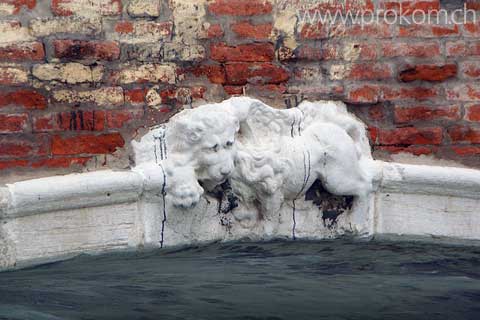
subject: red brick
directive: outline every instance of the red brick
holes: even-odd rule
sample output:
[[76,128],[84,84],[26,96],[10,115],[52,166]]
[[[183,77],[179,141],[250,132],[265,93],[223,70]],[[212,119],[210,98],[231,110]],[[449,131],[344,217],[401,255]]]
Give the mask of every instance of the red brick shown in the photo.
[[259,40],[268,39],[272,31],[273,26],[272,23],[258,24],[252,24],[247,21],[243,21],[234,24],[233,23],[231,27],[233,32],[237,34],[238,37],[245,38],[251,38]]
[[35,90],[23,89],[21,90],[0,93],[0,107],[11,106],[21,106],[27,109],[45,109],[47,106],[47,101],[45,97]]
[[320,23],[311,24],[307,24],[303,25],[301,30],[300,33],[300,39],[304,39],[315,40],[325,39],[329,37],[328,26],[323,24],[319,22]]
[[378,134],[379,129],[376,127],[370,126],[367,128],[369,139],[370,137],[370,142],[373,144],[377,144]]
[[467,9],[478,10],[476,11],[480,10],[480,1],[476,0],[466,0],[466,5]]
[[221,62],[264,62],[273,61],[275,54],[273,44],[269,43],[258,43],[246,44],[235,46],[229,46],[224,43],[217,43],[211,45],[210,49],[211,53],[211,59]]
[[400,80],[404,82],[411,82],[416,80],[427,81],[444,81],[448,79],[456,76],[457,72],[457,66],[454,64],[448,64],[444,65],[418,65],[409,67],[401,71],[399,75]]
[[480,84],[474,83],[467,83],[463,84],[459,84],[452,86],[446,88],[446,95],[449,100],[460,101],[480,101]]
[[210,39],[223,37],[224,33],[222,28],[220,24],[214,24],[210,26],[207,31],[207,37]]
[[225,68],[221,65],[201,65],[187,70],[187,72],[189,72],[195,76],[197,77],[206,76],[209,80],[211,83],[218,84],[222,84],[226,83],[226,79]]
[[65,155],[88,154],[102,154],[113,153],[118,148],[124,146],[125,142],[120,133],[108,133],[110,134],[94,135],[84,135],[69,137],[53,136],[51,150],[53,155]]
[[85,164],[92,158],[90,157],[75,157],[71,158],[65,157],[59,157],[57,158],[51,158],[34,161],[31,165],[34,169],[45,167],[48,168],[67,168],[76,165],[81,166],[85,166]]
[[428,58],[435,57],[440,55],[440,46],[438,42],[433,42],[423,41],[419,43],[412,43],[393,41],[381,42],[381,51],[383,56],[391,58],[396,57],[411,57]]
[[105,60],[110,61],[118,59],[120,55],[120,48],[117,42],[111,41],[96,41],[74,40],[54,40],[53,43],[55,57],[62,59],[77,60],[89,59],[98,60]]
[[384,86],[382,88],[383,96],[383,100],[387,101],[394,100],[407,100],[411,99],[418,100],[426,100],[437,97],[439,94],[438,90],[434,88],[420,87],[414,87],[392,86]]
[[379,144],[384,145],[423,145],[421,144],[439,145],[442,141],[442,128],[422,128],[406,127],[404,128],[400,128],[389,130],[381,129],[378,136]]
[[227,84],[236,85],[243,85],[248,83],[255,84],[277,84],[288,81],[289,77],[289,73],[281,67],[268,63],[233,63],[226,65],[226,74]]
[[107,127],[113,129],[117,129],[121,128],[125,126],[129,123],[135,120],[140,119],[143,115],[143,108],[138,110],[115,110],[107,111],[106,118]]
[[473,156],[480,155],[480,146],[452,146],[451,148],[457,155],[462,156]]
[[471,121],[480,122],[480,105],[478,104],[469,104],[465,106],[465,119],[469,121]]
[[402,15],[410,15],[415,12],[416,14],[418,11],[422,12],[427,13],[431,11],[437,11],[440,9],[440,5],[439,0],[423,0],[417,1],[411,0],[391,1],[387,0],[380,3],[380,9],[387,11],[392,11]]
[[34,117],[33,122],[33,129],[37,132],[60,131],[102,131],[105,127],[105,111],[88,111],[76,110],[71,112],[51,113],[49,115]]
[[18,133],[22,132],[27,128],[28,124],[28,115],[26,114],[0,114],[0,133]]
[[480,79],[480,64],[479,62],[467,61],[469,62],[464,62],[460,63],[460,69],[462,74],[464,78],[478,80],[476,79]]
[[447,120],[460,120],[460,107],[456,105],[450,106],[425,106],[403,107],[396,106],[394,111],[395,121],[397,123],[403,123],[419,121]]
[[468,37],[476,37],[480,36],[480,23],[478,22],[467,22],[463,24],[464,35]]
[[147,91],[147,89],[143,88],[136,88],[134,89],[129,89],[125,90],[125,102],[134,105],[141,105],[145,103],[145,98]]
[[5,4],[14,6],[14,9],[12,13],[13,14],[15,15],[19,13],[22,7],[26,7],[31,10],[35,8],[36,4],[36,0],[0,0],[0,4]]
[[[86,10],[91,9],[100,14],[106,16],[113,15],[117,15],[121,14],[122,10],[122,0],[109,0],[108,2],[105,0],[90,0],[88,3],[83,0],[52,0],[51,7],[53,14],[60,16],[68,16],[78,13],[75,11]],[[90,4],[90,8],[89,8],[87,4]]]
[[462,125],[458,125],[447,129],[448,134],[453,142],[466,142],[474,144],[476,143],[480,143],[480,128],[471,127],[471,126]]
[[45,55],[43,44],[40,42],[28,42],[30,43],[13,44],[0,47],[0,60],[15,61],[39,61],[44,59]]
[[356,63],[349,65],[345,66],[346,70],[345,78],[353,80],[380,80],[385,79],[392,78],[393,74],[391,66],[389,64],[379,63]]
[[472,41],[468,42],[464,41],[456,41],[452,42],[446,42],[446,48],[447,56],[476,56],[480,55],[480,41]]
[[405,147],[391,146],[380,146],[374,148],[377,150],[385,151],[392,154],[407,153],[412,154],[416,156],[425,155],[430,155],[436,152],[438,148],[437,147],[427,146],[409,146]]
[[4,161],[0,161],[0,170],[3,170],[13,168],[24,167],[28,166],[28,161],[26,160],[6,160]]
[[458,25],[449,25],[444,26],[438,25],[432,25],[424,24],[426,25],[416,24],[412,24],[407,26],[399,26],[399,37],[415,37],[432,38],[448,36],[452,36],[459,35],[459,29]]
[[323,42],[318,48],[317,46],[313,47],[308,45],[303,45],[296,49],[294,54],[294,58],[297,59],[316,61],[319,60],[334,60],[342,58],[342,52],[336,44],[332,44],[327,42]]
[[134,29],[134,26],[132,22],[128,21],[119,21],[121,22],[117,22],[115,26],[115,32],[120,33],[133,33]]
[[379,101],[380,96],[381,92],[379,87],[375,85],[363,85],[361,86],[350,86],[348,89],[347,101],[354,103],[375,103]]
[[208,6],[209,11],[213,14],[218,15],[243,16],[250,16],[267,14],[272,12],[272,6],[270,2],[266,0],[217,0]]
[[0,158],[22,158],[32,156],[43,156],[47,154],[48,150],[48,146],[47,141],[45,136],[41,135],[37,135],[26,137],[20,137],[17,135],[5,135],[0,137]]
[[245,87],[243,86],[232,86],[226,85],[228,86],[224,86],[224,89],[227,94],[232,95],[243,95],[244,93]]
[[359,24],[346,24],[340,23],[336,25],[330,25],[328,33],[329,37],[351,37],[355,38],[368,36],[372,38],[388,38],[392,36],[391,25],[386,23],[370,24],[363,25]]
[[376,121],[379,121],[385,119],[386,115],[386,110],[385,106],[381,105],[375,105],[368,108],[368,113],[369,119]]

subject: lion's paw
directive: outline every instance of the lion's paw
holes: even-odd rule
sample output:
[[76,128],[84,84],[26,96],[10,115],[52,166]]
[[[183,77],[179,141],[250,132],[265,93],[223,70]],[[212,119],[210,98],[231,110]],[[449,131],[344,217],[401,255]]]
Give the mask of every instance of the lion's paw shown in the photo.
[[185,209],[191,208],[197,205],[203,193],[203,189],[197,184],[184,184],[179,186],[176,186],[170,191],[169,196],[174,206]]

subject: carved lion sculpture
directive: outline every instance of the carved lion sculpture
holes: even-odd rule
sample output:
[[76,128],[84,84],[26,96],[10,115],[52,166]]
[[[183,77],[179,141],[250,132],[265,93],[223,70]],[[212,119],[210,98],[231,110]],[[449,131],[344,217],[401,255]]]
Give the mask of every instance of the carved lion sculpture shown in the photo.
[[285,201],[293,201],[304,195],[317,178],[331,194],[365,197],[371,192],[375,173],[364,126],[361,122],[349,114],[342,103],[326,102],[303,102],[296,108],[285,110],[274,109],[257,100],[244,97],[230,99],[218,104],[212,104],[181,112],[172,118],[166,126],[154,129],[135,145],[137,165],[148,162],[157,164],[162,168],[166,195],[176,207],[188,208],[197,205],[205,189],[211,189],[230,178],[234,193],[245,203],[260,203],[263,217],[272,219]]

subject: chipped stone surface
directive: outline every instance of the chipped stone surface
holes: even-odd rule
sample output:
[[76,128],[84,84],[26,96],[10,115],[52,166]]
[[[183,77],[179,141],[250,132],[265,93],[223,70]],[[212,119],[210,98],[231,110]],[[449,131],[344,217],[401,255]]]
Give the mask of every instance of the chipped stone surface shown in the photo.
[[128,14],[133,17],[158,17],[160,14],[161,8],[159,0],[131,0],[127,8]]
[[176,82],[177,78],[177,71],[175,66],[170,64],[144,64],[139,66],[129,65],[125,66],[113,76],[114,80],[115,81],[120,84],[140,83],[145,82],[151,82],[155,83],[160,82],[170,83],[172,84]]
[[52,3],[52,10],[55,14],[60,15],[69,15],[73,14],[81,16],[89,17],[96,16],[108,16],[120,14],[122,9],[121,0],[53,0]]
[[32,74],[37,78],[41,80],[50,81],[54,80],[70,84],[74,84],[88,82],[97,82],[102,79],[104,67],[100,65],[94,66],[92,67],[83,65],[79,63],[67,63],[65,64],[38,64],[33,67]]
[[172,36],[173,24],[171,21],[159,22],[145,20],[130,22],[123,22],[120,24],[121,28],[119,28],[117,23],[116,31],[107,35],[111,40],[116,40],[125,43],[131,44],[154,43],[161,41],[169,40]]
[[169,0],[170,8],[172,9],[174,18],[175,28],[177,38],[176,41],[189,44],[196,43],[197,38],[198,39],[208,38],[208,29],[211,25],[206,20],[206,6],[207,0],[199,0],[195,1],[187,0]]
[[93,103],[99,105],[120,105],[124,103],[123,89],[120,87],[109,87],[92,90],[88,91],[68,90],[60,90],[53,92],[53,96],[54,100],[58,102],[69,103]]
[[34,36],[41,37],[59,33],[77,33],[87,35],[94,35],[100,33],[102,29],[102,24],[100,19],[96,18],[70,17],[61,17],[59,18],[42,18],[31,20],[30,27],[31,32]]

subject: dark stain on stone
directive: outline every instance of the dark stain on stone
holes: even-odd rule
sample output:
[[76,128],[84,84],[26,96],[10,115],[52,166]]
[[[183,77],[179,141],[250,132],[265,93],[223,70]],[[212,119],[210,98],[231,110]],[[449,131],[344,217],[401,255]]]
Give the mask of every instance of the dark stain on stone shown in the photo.
[[232,226],[232,217],[229,213],[237,207],[238,207],[238,197],[234,194],[231,186],[228,180],[223,183],[219,185],[213,190],[208,193],[218,200],[218,213],[220,217],[220,222],[222,226],[226,227],[229,232]]
[[322,212],[322,218],[324,226],[329,229],[334,229],[337,225],[337,221],[339,216],[347,211],[352,209],[354,197],[352,196],[339,196],[333,195],[326,190],[324,188],[320,180],[316,180],[313,184],[307,191],[305,195],[305,201],[312,201]]

